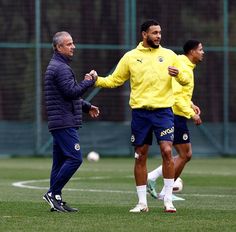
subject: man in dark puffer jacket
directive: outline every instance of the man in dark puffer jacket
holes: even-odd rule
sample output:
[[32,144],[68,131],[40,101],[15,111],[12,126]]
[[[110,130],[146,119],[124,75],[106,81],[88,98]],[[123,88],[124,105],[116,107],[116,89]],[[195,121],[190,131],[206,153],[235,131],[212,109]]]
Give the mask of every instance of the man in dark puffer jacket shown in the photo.
[[74,212],[79,210],[75,208],[72,208],[61,199],[62,189],[80,166],[82,162],[82,156],[80,148],[79,137],[77,130],[82,125],[82,111],[89,113],[91,117],[98,117],[99,113],[99,109],[80,98],[95,82],[92,76],[86,73],[84,80],[79,83],[76,82],[75,76],[69,64],[73,55],[75,47],[72,37],[68,32],[62,31],[55,34],[53,38],[53,45],[54,53],[52,58],[50,61],[45,74],[45,99],[48,118],[48,127],[53,137],[53,161],[50,179],[50,187],[47,193],[43,197],[51,207],[51,211],[68,212]]

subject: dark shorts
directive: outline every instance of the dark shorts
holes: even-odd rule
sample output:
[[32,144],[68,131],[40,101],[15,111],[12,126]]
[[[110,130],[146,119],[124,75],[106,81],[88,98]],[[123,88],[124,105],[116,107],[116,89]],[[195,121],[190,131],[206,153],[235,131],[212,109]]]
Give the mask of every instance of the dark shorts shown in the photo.
[[174,133],[174,140],[173,144],[183,144],[190,143],[190,137],[189,130],[187,126],[187,121],[188,119],[184,117],[176,115],[174,115],[174,128],[175,126]]
[[158,143],[161,141],[173,141],[174,135],[174,116],[171,108],[161,108],[159,109],[153,110],[137,109],[133,109],[132,112],[131,133],[132,133],[131,137],[131,141],[133,146],[140,146],[145,144],[152,145],[152,141],[153,131],[155,135]]

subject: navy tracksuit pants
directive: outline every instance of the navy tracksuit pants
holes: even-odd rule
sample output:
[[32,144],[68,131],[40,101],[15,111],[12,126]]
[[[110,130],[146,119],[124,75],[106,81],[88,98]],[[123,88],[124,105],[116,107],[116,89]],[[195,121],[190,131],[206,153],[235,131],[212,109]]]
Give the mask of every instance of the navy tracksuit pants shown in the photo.
[[82,156],[80,148],[79,140],[79,136],[76,128],[67,128],[63,129],[53,130],[51,133],[53,137],[53,160],[51,173],[50,180],[50,188],[48,192],[52,192],[53,195],[61,195],[62,189],[70,179],[82,163]]

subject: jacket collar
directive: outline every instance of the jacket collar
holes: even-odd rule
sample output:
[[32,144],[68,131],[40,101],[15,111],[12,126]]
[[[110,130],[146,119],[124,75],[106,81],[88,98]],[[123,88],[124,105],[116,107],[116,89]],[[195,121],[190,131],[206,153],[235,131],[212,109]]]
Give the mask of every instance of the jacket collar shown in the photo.
[[56,51],[55,51],[53,55],[52,59],[58,60],[64,63],[69,64],[72,60],[72,59]]
[[160,44],[158,48],[146,47],[143,46],[143,42],[140,42],[137,47],[138,50],[143,51],[153,51],[154,50],[155,51],[161,48],[162,48]]

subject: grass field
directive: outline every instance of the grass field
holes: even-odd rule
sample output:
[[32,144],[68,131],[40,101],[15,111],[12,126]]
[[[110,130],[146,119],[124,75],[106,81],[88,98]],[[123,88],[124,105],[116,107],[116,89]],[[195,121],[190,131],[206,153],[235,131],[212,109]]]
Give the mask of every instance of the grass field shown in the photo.
[[[157,231],[201,231],[205,232],[212,231],[236,231],[236,159],[229,158],[199,159],[193,159],[186,168],[182,176],[184,183],[184,191],[177,196],[183,197],[186,201],[174,201],[177,210],[177,214],[168,214],[163,212],[163,202],[155,200],[148,196],[149,212],[140,214],[129,214],[129,209],[137,203],[133,173],[133,158],[103,158],[97,163],[90,163],[85,160],[81,168],[65,188],[62,197],[73,206],[79,208],[81,212],[73,213],[63,213],[49,212],[49,206],[42,200],[42,196],[45,192],[49,184],[48,180],[51,164],[51,158],[1,158],[0,163],[0,231],[8,232],[19,231],[25,232],[32,231],[55,231],[59,232],[64,231],[91,231],[96,232],[117,231],[121,232],[130,231],[138,232]],[[148,163],[149,171],[162,162],[156,158],[149,158]],[[12,186],[16,183],[22,187]],[[158,180],[159,188],[162,181]]]

